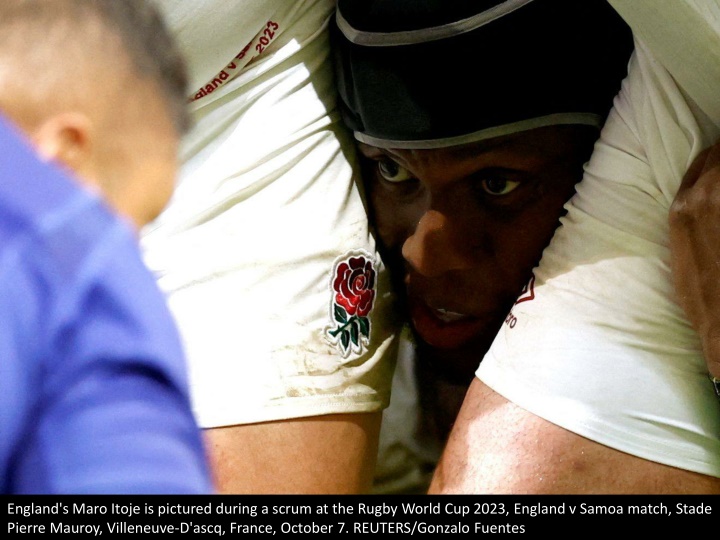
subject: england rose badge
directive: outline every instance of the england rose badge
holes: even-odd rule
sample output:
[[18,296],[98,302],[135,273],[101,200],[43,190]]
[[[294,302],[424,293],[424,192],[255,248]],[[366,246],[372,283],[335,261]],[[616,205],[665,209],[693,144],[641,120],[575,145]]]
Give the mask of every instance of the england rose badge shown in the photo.
[[369,318],[375,299],[376,270],[373,257],[364,252],[352,252],[339,259],[334,266],[332,282],[333,297],[331,302],[330,315],[332,324],[326,328],[326,335],[330,342],[338,347],[345,358],[352,352],[359,354],[369,343],[371,331],[371,322]]

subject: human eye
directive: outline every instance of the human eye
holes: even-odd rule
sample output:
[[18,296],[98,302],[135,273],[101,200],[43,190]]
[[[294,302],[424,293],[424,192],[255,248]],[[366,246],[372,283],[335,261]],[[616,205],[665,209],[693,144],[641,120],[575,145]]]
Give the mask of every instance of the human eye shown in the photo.
[[522,182],[510,180],[502,177],[489,177],[481,180],[480,183],[480,187],[486,195],[495,196],[503,196],[513,192]]
[[388,158],[382,158],[377,161],[377,170],[379,175],[386,181],[392,183],[400,183],[415,179],[409,171],[392,160]]

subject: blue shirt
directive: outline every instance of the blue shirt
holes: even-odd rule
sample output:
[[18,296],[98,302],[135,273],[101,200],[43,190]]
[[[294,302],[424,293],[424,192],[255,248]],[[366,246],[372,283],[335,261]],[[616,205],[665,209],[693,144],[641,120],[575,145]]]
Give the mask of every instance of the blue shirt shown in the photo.
[[0,490],[4,493],[210,493],[211,487],[201,436],[190,408],[185,362],[176,328],[154,279],[142,260],[134,231],[95,195],[52,165],[42,163],[9,123],[0,118]]

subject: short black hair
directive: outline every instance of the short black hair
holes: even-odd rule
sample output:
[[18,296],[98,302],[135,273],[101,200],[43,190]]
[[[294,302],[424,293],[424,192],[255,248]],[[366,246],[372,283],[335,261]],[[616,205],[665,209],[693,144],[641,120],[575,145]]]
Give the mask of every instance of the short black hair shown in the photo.
[[[0,48],[9,41],[22,37],[24,47],[32,48],[59,27],[63,29],[64,40],[73,35],[83,38],[82,33],[92,25],[98,24],[109,42],[113,36],[126,56],[130,67],[138,77],[152,81],[158,88],[178,133],[183,134],[191,125],[187,102],[187,92],[188,82],[185,61],[158,8],[149,0],[1,0],[0,5]],[[59,47],[54,56],[41,52],[42,59],[38,58],[30,68],[37,69],[41,61],[49,66],[65,53],[59,43],[54,44]],[[28,78],[28,84],[32,84],[30,77],[41,77],[43,72],[33,73],[29,71],[16,74],[20,78]],[[88,55],[95,54],[90,41]],[[102,62],[108,59],[98,57],[97,61]],[[73,62],[73,58],[67,58],[69,65]],[[14,27],[20,32],[9,32]]]

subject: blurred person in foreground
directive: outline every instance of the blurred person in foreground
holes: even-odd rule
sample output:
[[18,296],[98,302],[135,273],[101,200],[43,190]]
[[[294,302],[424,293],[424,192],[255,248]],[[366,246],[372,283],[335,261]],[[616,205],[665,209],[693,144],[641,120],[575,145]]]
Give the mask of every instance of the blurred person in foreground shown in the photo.
[[178,139],[188,126],[185,104],[186,81],[183,61],[156,10],[147,2],[136,0],[4,0],[0,5],[0,235],[0,358],[0,490],[4,493],[210,493],[212,488],[200,434],[190,407],[183,353],[174,323],[153,278],[141,260],[136,231],[161,212],[174,186]]

